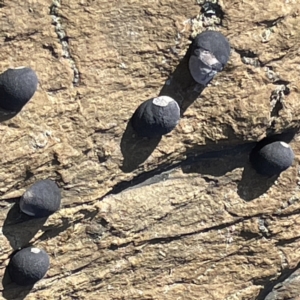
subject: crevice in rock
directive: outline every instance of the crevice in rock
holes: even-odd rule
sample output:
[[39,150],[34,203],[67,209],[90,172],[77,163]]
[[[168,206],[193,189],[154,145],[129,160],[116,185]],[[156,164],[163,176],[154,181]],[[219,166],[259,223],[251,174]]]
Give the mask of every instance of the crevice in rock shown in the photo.
[[272,91],[270,98],[271,112],[270,111],[271,118],[275,117],[279,117],[279,113],[283,108],[284,110],[284,102],[285,96],[287,96],[290,92],[290,88],[286,85],[290,83],[289,82],[282,80],[278,80],[274,82],[276,85],[276,82],[281,83],[283,84],[278,84],[278,85],[275,90]]
[[265,300],[269,293],[272,292],[272,291],[276,285],[282,283],[292,275],[296,270],[300,268],[300,261],[295,268],[291,269],[283,269],[279,277],[275,280],[269,280],[267,279],[263,281],[265,282],[261,282],[262,278],[259,282],[254,282],[254,284],[259,285],[263,285],[263,289],[260,292],[256,299],[257,300]]
[[55,27],[55,31],[62,46],[63,51],[62,56],[69,61],[71,67],[73,71],[73,81],[72,79],[73,86],[78,86],[80,81],[80,73],[78,68],[70,52],[68,37],[64,28],[61,21],[61,17],[59,13],[59,9],[61,5],[61,0],[53,0],[51,5],[50,8],[50,14],[52,18],[52,23]]
[[277,84],[286,84],[290,82],[283,80],[278,77],[280,76],[276,74],[271,66],[268,66],[270,63],[282,60],[286,55],[287,54],[284,54],[278,57],[272,59],[268,61],[264,62],[261,61],[256,53],[251,50],[247,49],[242,49],[232,48],[233,50],[239,54],[242,62],[247,65],[251,65],[255,67],[266,67],[266,71],[268,79]]
[[276,85],[276,87],[272,92],[270,98],[270,110],[271,124],[271,128],[274,128],[276,124],[276,120],[279,116],[280,111],[285,108],[285,104],[284,103],[285,97],[289,95],[290,93],[290,88],[287,86],[291,83],[290,82],[281,78],[279,74],[274,71],[272,66],[266,66],[265,70],[267,78],[272,82],[272,84]]
[[279,216],[281,218],[287,218],[294,215],[299,215],[300,213],[300,209],[295,209],[294,211],[286,213],[282,212],[282,211],[278,213],[274,213],[273,216],[277,217]]
[[265,27],[265,30],[261,33],[262,42],[265,43],[269,42],[270,39],[272,34],[274,33],[274,27],[276,27],[278,23],[280,23],[285,17],[286,16],[281,16],[274,19],[268,20],[263,20],[259,22],[255,22],[255,25]]
[[276,246],[282,246],[286,245],[299,241],[300,237],[300,236],[298,236],[288,239],[281,239],[277,241],[279,242],[276,242]]
[[280,16],[274,19],[268,20],[264,20],[259,22],[255,22],[255,24],[259,26],[272,27],[276,25],[282,21],[285,17],[286,16]]
[[55,50],[53,46],[51,45],[47,45],[45,43],[42,47],[44,48],[42,49],[47,49],[51,54],[54,58],[58,58],[58,55]]
[[233,48],[235,52],[237,52],[240,56],[242,62],[247,65],[251,65],[255,67],[261,67],[263,64],[259,59],[257,54],[250,50],[246,49],[239,49]]
[[286,86],[289,84],[290,84],[290,82],[285,80],[279,79],[274,82],[273,83],[273,84],[280,85],[285,85],[285,87],[284,94],[287,95],[290,93],[290,89]]
[[47,92],[53,94],[55,94],[61,91],[66,90],[68,89],[65,87],[61,87],[59,88],[51,88],[47,89]]
[[274,62],[281,61],[286,55],[286,53],[281,55],[278,57],[276,57],[270,60],[263,63],[262,62],[262,66],[265,66],[269,69],[273,70],[271,66],[269,66],[267,65]]
[[107,248],[110,250],[115,251],[121,248],[127,247],[129,245],[133,243],[131,242],[126,242],[128,243],[119,244],[121,245],[112,244]]
[[123,181],[115,185],[112,190],[103,196],[100,200],[104,199],[107,196],[113,194],[118,194],[126,190],[140,187],[149,185],[160,182],[160,181],[164,180],[168,177],[168,173],[180,166],[181,163],[175,163],[177,164],[166,165],[158,167],[158,168],[148,172],[144,172],[138,175],[131,180],[129,181]]
[[17,41],[25,41],[29,39],[31,37],[35,35],[40,32],[37,30],[33,30],[33,31],[20,34],[14,35],[15,36],[10,35],[6,35],[4,39],[4,42]]

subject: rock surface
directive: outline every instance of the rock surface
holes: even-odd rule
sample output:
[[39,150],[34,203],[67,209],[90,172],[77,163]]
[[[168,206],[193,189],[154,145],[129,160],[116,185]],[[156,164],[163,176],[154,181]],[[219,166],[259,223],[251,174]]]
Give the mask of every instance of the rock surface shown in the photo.
[[[17,0],[0,2],[1,71],[22,65],[33,67],[39,78],[39,87],[33,98],[18,115],[0,124],[1,136],[0,184],[2,233],[0,251],[3,299],[203,299],[249,300],[298,299],[300,294],[297,271],[300,266],[300,216],[300,177],[298,167],[300,151],[298,131],[300,116],[299,86],[300,58],[299,52],[300,34],[299,0],[265,2],[254,0],[219,2],[221,19],[201,12],[203,1],[179,0],[124,1],[56,0],[51,4],[46,0],[25,1]],[[187,67],[190,38],[208,27],[222,31],[232,44],[232,54],[228,65],[204,90],[192,80]],[[182,111],[182,119],[174,131],[161,139],[137,139],[128,121],[139,104],[156,95],[167,95],[178,101]],[[266,136],[283,133],[281,138],[290,143],[297,157],[294,165],[277,178],[265,179],[255,174],[248,162],[248,154],[258,140]],[[51,267],[45,278],[30,290],[21,288],[10,282],[5,269],[13,250],[29,244],[45,249],[50,256]],[[55,179],[62,191],[62,209],[47,219],[33,220],[18,213],[18,197],[38,179]]]

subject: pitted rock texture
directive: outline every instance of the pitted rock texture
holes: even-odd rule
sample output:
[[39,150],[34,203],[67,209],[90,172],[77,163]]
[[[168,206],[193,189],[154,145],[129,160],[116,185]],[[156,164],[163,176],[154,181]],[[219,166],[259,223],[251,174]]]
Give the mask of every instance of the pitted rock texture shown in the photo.
[[[35,70],[40,81],[36,94],[17,116],[0,124],[1,137],[0,184],[1,226],[0,251],[3,299],[177,299],[232,300],[297,299],[297,273],[300,263],[299,241],[300,181],[298,165],[300,152],[298,129],[300,120],[299,81],[300,6],[299,0],[262,2],[257,0],[233,1],[219,1],[225,17],[218,23],[201,16],[201,4],[191,0],[131,1],[91,1],[87,0],[23,1],[0,2],[1,71],[9,67],[28,66]],[[204,30],[208,26],[224,33],[232,45],[231,58],[224,70],[204,89],[193,81],[188,69],[189,37]],[[181,107],[182,117],[175,130],[160,139],[138,139],[128,122],[137,107],[144,101],[159,95],[167,95],[175,99]],[[290,142],[296,156],[293,166],[276,178],[265,179],[254,172],[248,162],[249,153],[257,141],[269,135],[282,133],[283,140]],[[50,255],[51,267],[46,276],[31,289],[21,288],[10,282],[5,268],[13,251],[29,244],[44,249]],[[54,179],[62,189],[62,209],[47,219],[33,220],[19,213],[18,199],[37,179]]]

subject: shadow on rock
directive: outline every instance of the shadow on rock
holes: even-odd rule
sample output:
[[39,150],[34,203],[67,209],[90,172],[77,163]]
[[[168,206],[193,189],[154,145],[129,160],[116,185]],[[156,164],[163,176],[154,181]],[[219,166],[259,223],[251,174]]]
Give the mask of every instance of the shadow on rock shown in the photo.
[[7,121],[13,118],[18,114],[21,112],[19,111],[9,111],[2,108],[0,108],[0,123]]
[[186,53],[184,57],[180,62],[175,71],[165,83],[158,96],[164,96],[162,95],[168,96],[176,100],[179,105],[181,109],[181,115],[200,95],[205,87],[195,81],[192,77],[189,70],[189,60],[192,48],[192,43]]
[[182,171],[185,173],[196,173],[215,176],[218,177],[222,176],[231,171],[237,168],[242,168],[246,166],[248,161],[248,156],[250,151],[254,147],[255,143],[249,143],[233,146],[222,146],[214,145],[211,151],[207,151],[208,146],[203,147],[207,152],[198,155],[194,157],[187,158],[182,167]]
[[237,168],[243,168],[242,178],[238,184],[238,189],[237,191],[240,198],[246,201],[250,201],[257,198],[266,192],[276,181],[279,175],[270,177],[265,177],[257,173],[252,167],[249,161],[250,154],[253,149],[260,148],[271,142],[278,141],[283,141],[287,143],[291,142],[296,134],[299,130],[297,127],[293,129],[290,129],[280,134],[271,135],[259,142],[255,142],[238,144],[240,142],[236,140],[234,146],[226,145],[218,145],[214,143],[209,143],[203,146],[196,146],[188,150],[186,154],[188,158],[182,164],[182,171],[185,173],[197,173],[205,175],[209,175],[219,177]]
[[62,232],[63,232],[68,229],[71,225],[70,221],[66,218],[62,217],[61,218],[62,225],[58,226],[42,226],[41,230],[44,231],[43,233],[38,239],[39,242],[46,240],[48,240],[57,236]]
[[237,191],[240,198],[246,201],[250,201],[255,199],[263,194],[274,184],[278,177],[278,175],[276,176],[269,177],[265,177],[259,174],[254,170],[249,162],[248,162],[243,171],[242,178],[238,185],[238,189]]
[[16,203],[12,207],[8,213],[3,225],[3,233],[6,237],[10,243],[11,247],[15,250],[23,247],[29,243],[29,242],[43,225],[46,221],[48,217],[42,218],[34,218],[27,215],[21,212],[19,206],[19,202],[20,198],[16,198]]
[[200,154],[193,158],[188,158],[183,164],[182,169],[184,173],[198,173],[204,175],[209,175],[217,177],[221,177],[227,173],[232,171],[237,168],[243,168],[242,178],[238,185],[238,193],[241,199],[248,201],[255,199],[264,193],[273,185],[277,178],[278,177],[267,178],[260,175],[253,169],[249,161],[249,155],[254,147],[256,147],[257,143],[248,143],[235,146],[219,146],[219,149],[217,149]]
[[[24,287],[20,286],[13,282],[12,281],[9,275],[8,268],[6,268],[2,281],[3,290],[2,293],[3,298],[4,298],[8,300],[21,300],[25,299],[32,289],[34,285]],[[14,253],[10,256],[12,257]]]
[[0,123],[4,122],[11,119],[16,116],[19,112],[12,112],[4,110],[0,108]]
[[124,159],[123,164],[121,168],[123,172],[128,173],[126,172],[131,172],[134,170],[149,157],[156,147],[161,140],[161,136],[153,138],[143,138],[138,136],[135,132],[131,124],[131,119],[130,119],[121,140],[121,151]]
[[255,147],[256,150],[258,150],[270,143],[277,141],[282,141],[286,143],[290,143],[293,139],[295,136],[298,131],[299,133],[299,128],[292,128],[282,133],[273,135],[270,133],[268,133],[268,136],[259,142],[257,144]]

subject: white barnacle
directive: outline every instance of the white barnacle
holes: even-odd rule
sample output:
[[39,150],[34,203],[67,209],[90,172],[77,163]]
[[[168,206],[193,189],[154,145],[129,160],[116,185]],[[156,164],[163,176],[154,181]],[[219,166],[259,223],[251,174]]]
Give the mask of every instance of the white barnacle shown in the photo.
[[30,250],[31,252],[36,254],[40,253],[41,250],[37,248],[31,248]]
[[153,104],[157,106],[164,107],[165,107],[170,103],[175,101],[170,97],[168,96],[159,96],[161,97],[157,97],[153,99]]

